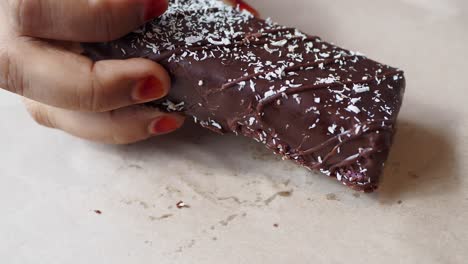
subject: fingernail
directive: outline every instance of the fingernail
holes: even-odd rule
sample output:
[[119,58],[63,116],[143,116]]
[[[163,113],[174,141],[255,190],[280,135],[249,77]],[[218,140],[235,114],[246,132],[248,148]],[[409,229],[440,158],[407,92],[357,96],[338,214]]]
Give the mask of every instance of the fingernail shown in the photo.
[[160,16],[161,15],[167,10],[168,6],[168,1],[166,0],[147,0],[146,3],[145,9],[144,20],[147,21]]
[[240,10],[245,10],[249,12],[256,17],[259,17],[259,15],[258,11],[248,4],[246,3],[242,0],[235,0],[236,4],[238,5]]
[[163,87],[161,81],[155,77],[152,76],[138,83],[134,92],[133,96],[135,101],[139,102],[144,101],[153,100],[161,98],[165,96],[166,92]]
[[152,134],[157,135],[166,134],[174,131],[181,127],[182,123],[182,122],[173,117],[169,116],[164,116],[159,118],[154,121],[153,122],[150,127],[150,130]]

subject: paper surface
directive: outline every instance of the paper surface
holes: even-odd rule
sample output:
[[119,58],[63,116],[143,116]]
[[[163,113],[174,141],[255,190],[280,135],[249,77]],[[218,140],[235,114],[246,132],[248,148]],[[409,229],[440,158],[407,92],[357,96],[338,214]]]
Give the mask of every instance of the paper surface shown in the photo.
[[[281,160],[248,139],[216,135],[192,126],[176,134],[129,146],[112,147],[89,143],[49,129],[39,127],[30,120],[17,97],[0,91],[0,209],[0,255],[3,263],[13,264],[38,263],[57,264],[70,263],[224,263],[466,263],[468,243],[468,112],[466,79],[468,51],[468,3],[463,0],[411,0],[389,1],[362,0],[310,1],[250,0],[262,13],[283,24],[294,26],[344,47],[360,51],[377,60],[406,70],[407,91],[399,122],[399,130],[385,173],[381,188],[376,194],[358,194],[332,180]],[[176,203],[183,200],[190,208],[177,209]]]

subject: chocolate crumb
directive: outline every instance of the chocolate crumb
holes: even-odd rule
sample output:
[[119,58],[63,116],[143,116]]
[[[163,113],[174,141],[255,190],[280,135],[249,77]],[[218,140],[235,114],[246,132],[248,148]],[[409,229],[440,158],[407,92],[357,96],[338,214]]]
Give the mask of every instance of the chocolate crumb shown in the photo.
[[99,215],[103,214],[102,213],[102,211],[98,210],[94,210],[95,213]]
[[183,201],[179,201],[176,205],[177,208],[180,209],[186,208],[190,208],[191,207],[184,202]]
[[404,202],[402,200],[397,200],[399,201],[396,203],[401,204]]
[[272,225],[275,227],[276,228],[280,227],[279,226],[279,224],[276,223]]

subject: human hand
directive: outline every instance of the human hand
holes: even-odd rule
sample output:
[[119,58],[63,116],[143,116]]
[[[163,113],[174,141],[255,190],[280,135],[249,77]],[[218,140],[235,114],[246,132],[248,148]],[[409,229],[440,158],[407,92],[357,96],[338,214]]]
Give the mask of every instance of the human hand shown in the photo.
[[41,125],[59,129],[85,139],[114,144],[125,144],[143,140],[152,136],[168,133],[182,126],[184,118],[177,114],[167,114],[154,109],[137,105],[164,97],[170,89],[170,77],[163,67],[149,60],[139,58],[126,60],[111,60],[95,62],[79,54],[79,42],[91,42],[108,41],[122,36],[149,20],[162,14],[167,8],[167,0],[2,0],[0,4],[0,87],[6,90],[23,96],[28,110],[33,118]]

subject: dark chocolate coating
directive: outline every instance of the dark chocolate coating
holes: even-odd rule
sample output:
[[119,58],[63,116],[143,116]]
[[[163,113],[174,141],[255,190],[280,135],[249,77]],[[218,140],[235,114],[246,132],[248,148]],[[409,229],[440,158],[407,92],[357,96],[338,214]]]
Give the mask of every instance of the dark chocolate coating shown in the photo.
[[165,15],[121,39],[107,43],[83,44],[86,54],[95,60],[141,57],[148,58],[162,64],[172,75],[172,89],[166,101],[160,103],[170,111],[183,111],[194,118],[197,123],[216,132],[240,134],[262,142],[273,151],[306,167],[336,178],[344,184],[360,191],[372,191],[376,189],[394,136],[396,119],[401,106],[405,83],[403,72],[323,41],[317,37],[304,34],[295,29],[277,25],[268,20],[256,18],[246,12],[241,12],[216,0],[172,0],[168,11]]

